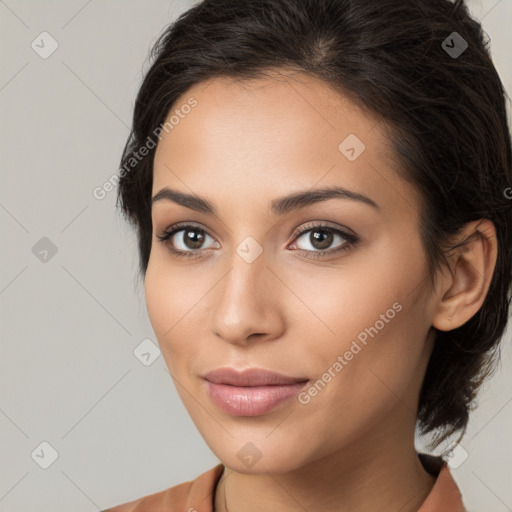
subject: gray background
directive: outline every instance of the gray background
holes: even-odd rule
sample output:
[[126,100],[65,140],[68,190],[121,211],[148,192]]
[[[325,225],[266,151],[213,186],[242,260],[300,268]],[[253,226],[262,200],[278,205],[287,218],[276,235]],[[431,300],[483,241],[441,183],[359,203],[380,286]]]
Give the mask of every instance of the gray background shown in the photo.
[[[0,512],[94,511],[125,502],[193,478],[219,462],[197,432],[179,398],[161,356],[145,367],[133,351],[147,337],[156,343],[145,309],[142,285],[136,286],[137,255],[134,235],[115,209],[115,189],[98,201],[91,192],[117,172],[121,151],[128,134],[135,94],[148,65],[148,49],[165,26],[193,3],[184,1],[30,1],[0,0],[0,32],[2,36],[0,83],[2,178],[0,213],[3,245],[0,278],[1,329],[0,378]],[[499,512],[512,511],[512,428],[512,359],[510,323],[503,345],[503,363],[495,376],[482,390],[467,433],[454,455],[452,472],[471,511]],[[511,38],[512,0],[474,1],[469,4],[491,39],[493,58],[508,92],[512,94]],[[30,45],[45,30],[59,43],[56,51],[44,60]],[[40,467],[52,454],[43,442],[48,442],[59,455],[47,469]],[[48,245],[50,240],[57,252],[42,253]]]

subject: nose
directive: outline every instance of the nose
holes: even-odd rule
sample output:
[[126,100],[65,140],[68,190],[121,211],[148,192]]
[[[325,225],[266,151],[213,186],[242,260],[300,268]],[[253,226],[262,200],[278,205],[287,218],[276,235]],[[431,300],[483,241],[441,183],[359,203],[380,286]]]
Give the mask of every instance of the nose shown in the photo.
[[264,340],[270,340],[279,337],[285,327],[281,308],[279,303],[282,284],[276,276],[268,267],[263,253],[253,261],[248,263],[235,252],[230,261],[231,267],[212,292],[210,299],[214,304],[211,310],[210,328],[212,333],[231,344],[243,346],[257,339]]

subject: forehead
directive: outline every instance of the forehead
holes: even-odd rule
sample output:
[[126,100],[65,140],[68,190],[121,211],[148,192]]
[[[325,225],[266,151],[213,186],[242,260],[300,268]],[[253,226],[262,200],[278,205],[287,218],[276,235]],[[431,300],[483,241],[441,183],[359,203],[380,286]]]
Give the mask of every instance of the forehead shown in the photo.
[[277,75],[271,77],[246,80],[223,77],[218,77],[195,85],[177,99],[167,117],[177,119],[176,114],[193,98],[197,104],[193,109],[187,108],[188,114],[180,116],[179,123],[174,123],[172,129],[163,135],[157,154],[167,146],[180,146],[184,143],[195,143],[197,147],[213,145],[220,150],[240,148],[254,152],[273,149],[281,153],[288,149],[294,154],[328,149],[338,151],[338,144],[350,133],[356,134],[368,146],[378,147],[381,153],[387,149],[376,120],[361,110],[347,98],[336,91],[323,81],[303,73],[294,73],[289,76]]
[[[228,200],[233,197],[276,196],[317,185],[328,186],[339,185],[381,194],[386,191],[391,195],[411,195],[410,187],[393,171],[396,164],[382,124],[323,81],[302,73],[241,81],[230,78],[219,77],[194,85],[175,102],[168,116],[179,114],[179,120],[167,133],[163,132],[155,154],[154,165],[153,195],[163,187],[167,186],[204,195],[209,191]],[[192,109],[182,109],[192,98],[196,104]],[[356,159],[349,159],[355,153],[346,153],[352,146],[356,152]]]

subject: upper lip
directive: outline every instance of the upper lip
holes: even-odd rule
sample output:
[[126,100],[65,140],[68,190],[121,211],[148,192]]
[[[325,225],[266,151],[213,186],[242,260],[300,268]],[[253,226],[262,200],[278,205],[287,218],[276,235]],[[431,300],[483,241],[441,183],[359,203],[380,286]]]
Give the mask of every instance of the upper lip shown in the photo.
[[202,377],[213,383],[226,384],[236,386],[254,386],[277,385],[286,385],[295,384],[299,382],[305,382],[309,379],[301,377],[291,377],[268,370],[260,368],[251,368],[239,371],[233,368],[227,367],[223,367],[206,373]]

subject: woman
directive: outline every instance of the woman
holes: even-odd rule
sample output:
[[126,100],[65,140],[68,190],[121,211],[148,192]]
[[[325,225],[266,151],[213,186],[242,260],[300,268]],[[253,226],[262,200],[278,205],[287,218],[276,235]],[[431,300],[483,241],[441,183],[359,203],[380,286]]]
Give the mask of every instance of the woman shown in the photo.
[[455,435],[463,436],[477,389],[494,368],[491,354],[504,334],[510,301],[512,253],[511,146],[502,85],[486,48],[480,25],[470,17],[464,2],[443,0],[237,0],[205,0],[182,15],[158,40],[152,52],[154,60],[137,96],[132,132],[123,153],[118,199],[125,215],[136,226],[148,313],[165,361],[191,418],[220,463],[191,481],[112,508],[109,512],[306,510],[431,512],[464,511],[463,497],[442,458],[415,451],[415,429],[431,438],[431,449]]

